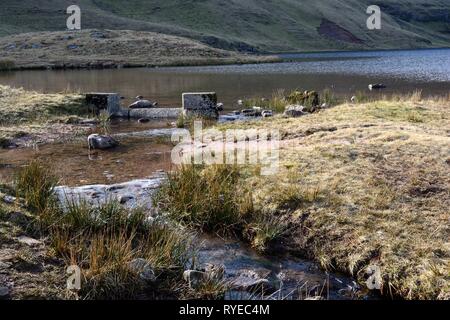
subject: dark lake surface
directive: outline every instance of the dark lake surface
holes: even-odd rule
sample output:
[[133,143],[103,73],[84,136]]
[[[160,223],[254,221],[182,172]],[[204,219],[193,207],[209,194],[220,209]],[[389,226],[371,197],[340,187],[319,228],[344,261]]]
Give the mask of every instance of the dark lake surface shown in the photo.
[[202,67],[141,68],[137,69],[45,71],[0,72],[0,84],[6,84],[44,92],[76,91],[87,92],[92,91],[117,92],[126,98],[124,104],[131,102],[135,96],[142,95],[151,100],[155,100],[164,106],[181,106],[181,96],[182,92],[201,91],[216,91],[219,99],[229,109],[233,108],[237,100],[253,97],[270,97],[273,92],[282,89],[322,90],[329,87],[339,96],[350,97],[358,91],[376,95],[381,92],[370,93],[367,85],[371,83],[383,83],[388,86],[381,94],[408,93],[421,89],[424,95],[445,95],[450,91],[450,49],[435,49],[430,50],[380,51],[304,53],[298,54],[282,54],[286,62],[251,65],[208,66]]

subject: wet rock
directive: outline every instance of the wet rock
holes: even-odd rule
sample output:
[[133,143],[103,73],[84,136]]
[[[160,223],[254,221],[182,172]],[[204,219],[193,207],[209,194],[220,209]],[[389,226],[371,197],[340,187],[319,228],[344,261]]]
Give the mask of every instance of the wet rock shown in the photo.
[[218,103],[216,106],[217,110],[219,111],[223,111],[224,109],[224,104],[222,103]]
[[121,196],[119,199],[119,203],[123,205],[124,204],[125,204],[130,201],[134,199],[134,197],[130,195],[123,195],[125,196]]
[[83,119],[78,122],[81,125],[95,125],[99,124],[99,120],[97,119]]
[[255,117],[256,115],[256,113],[254,109],[243,109],[245,110],[241,110],[241,112],[240,112],[242,116],[247,117]]
[[190,288],[193,289],[197,287],[202,283],[208,280],[208,275],[206,272],[195,270],[185,270],[183,274],[183,279],[188,283]]
[[4,286],[0,286],[0,300],[5,300],[10,298],[10,289],[8,287]]
[[377,84],[369,84],[368,86],[369,90],[378,90],[386,88],[386,85],[385,85],[381,83]]
[[150,122],[150,119],[146,118],[140,118],[139,120],[138,118],[138,123],[146,123]]
[[141,279],[147,282],[154,282],[156,279],[155,273],[153,269],[147,260],[140,258],[132,260],[129,264],[129,269],[138,274]]
[[239,117],[234,115],[222,115],[224,116],[220,116],[219,121],[220,122],[230,122],[235,121],[239,119]]
[[113,148],[117,146],[118,146],[118,142],[113,138],[110,136],[95,134],[93,134],[88,137],[88,145],[90,149],[98,149],[103,150]]
[[300,117],[307,114],[304,110],[305,109],[303,106],[299,105],[290,105],[286,106],[284,114],[285,117]]
[[263,110],[261,114],[263,118],[272,117],[273,115],[273,114],[272,110]]
[[4,195],[2,198],[3,202],[7,204],[13,204],[16,202],[17,198],[9,195]]
[[204,282],[211,281],[222,281],[224,277],[225,271],[224,266],[211,264],[206,264],[202,270],[186,270],[183,274],[183,279],[188,283],[190,288],[196,288]]
[[55,193],[60,203],[65,207],[74,202],[78,203],[81,201],[85,202],[90,205],[97,206],[108,201],[122,201],[124,206],[128,208],[144,208],[151,212],[153,207],[152,197],[165,178],[165,173],[160,173],[151,178],[131,181],[119,184],[105,185],[94,185],[75,187],[60,186],[55,188]]
[[259,274],[252,270],[246,270],[239,273],[237,277],[236,277],[231,280],[231,287],[235,290],[251,292],[262,291],[273,291],[274,288],[270,281],[264,278],[262,278]]
[[253,109],[255,113],[256,114],[254,115],[258,117],[262,115],[262,113],[263,109],[261,107],[253,106]]
[[144,109],[153,108],[157,106],[157,104],[148,100],[143,100],[143,99],[135,102],[128,106],[128,108],[133,109]]
[[17,239],[19,243],[25,244],[29,246],[36,246],[42,244],[42,242],[38,240],[25,236],[21,236],[17,238]]

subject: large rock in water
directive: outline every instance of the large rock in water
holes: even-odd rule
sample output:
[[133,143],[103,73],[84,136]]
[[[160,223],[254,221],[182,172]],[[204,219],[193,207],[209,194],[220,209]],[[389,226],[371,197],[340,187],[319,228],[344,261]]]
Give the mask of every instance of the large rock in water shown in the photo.
[[184,115],[189,116],[196,116],[215,119],[219,118],[219,112],[217,106],[217,97],[216,93],[212,92],[204,92],[202,93],[183,93],[182,97],[183,107],[183,111]]
[[165,179],[165,174],[161,173],[146,179],[135,180],[119,184],[105,185],[90,185],[74,187],[64,186],[59,186],[55,188],[55,194],[59,202],[64,210],[74,203],[85,203],[92,206],[97,206],[102,205],[110,201],[116,201],[128,208],[142,208],[154,214],[153,200],[153,196]]
[[110,136],[95,134],[93,134],[88,137],[88,145],[90,149],[97,149],[104,150],[116,147],[119,143],[113,138]]
[[156,107],[157,104],[148,100],[139,100],[130,105],[129,106],[128,108],[133,109],[145,109],[152,108]]
[[285,117],[299,117],[307,114],[308,113],[304,112],[304,107],[300,105],[290,105],[286,106],[284,114]]

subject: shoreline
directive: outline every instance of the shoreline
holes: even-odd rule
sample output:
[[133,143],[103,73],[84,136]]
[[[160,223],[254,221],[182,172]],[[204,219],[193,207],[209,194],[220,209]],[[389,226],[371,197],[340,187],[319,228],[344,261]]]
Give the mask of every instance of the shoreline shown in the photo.
[[3,56],[0,60],[0,70],[6,71],[35,70],[90,69],[103,69],[153,67],[184,66],[191,66],[221,64],[239,64],[273,62],[280,61],[276,56],[260,55],[218,49],[204,44],[198,41],[186,38],[150,32],[125,30],[108,30],[86,29],[77,32],[63,31],[27,33],[0,38],[0,52],[3,51]]

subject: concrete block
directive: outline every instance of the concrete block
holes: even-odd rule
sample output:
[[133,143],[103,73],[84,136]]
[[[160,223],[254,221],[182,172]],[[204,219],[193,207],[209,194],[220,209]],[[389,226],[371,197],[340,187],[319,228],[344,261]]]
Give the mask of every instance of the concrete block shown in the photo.
[[197,116],[217,119],[219,115],[217,108],[217,97],[216,93],[212,92],[200,92],[198,93],[183,93],[182,98],[183,110],[183,114],[187,116]]

